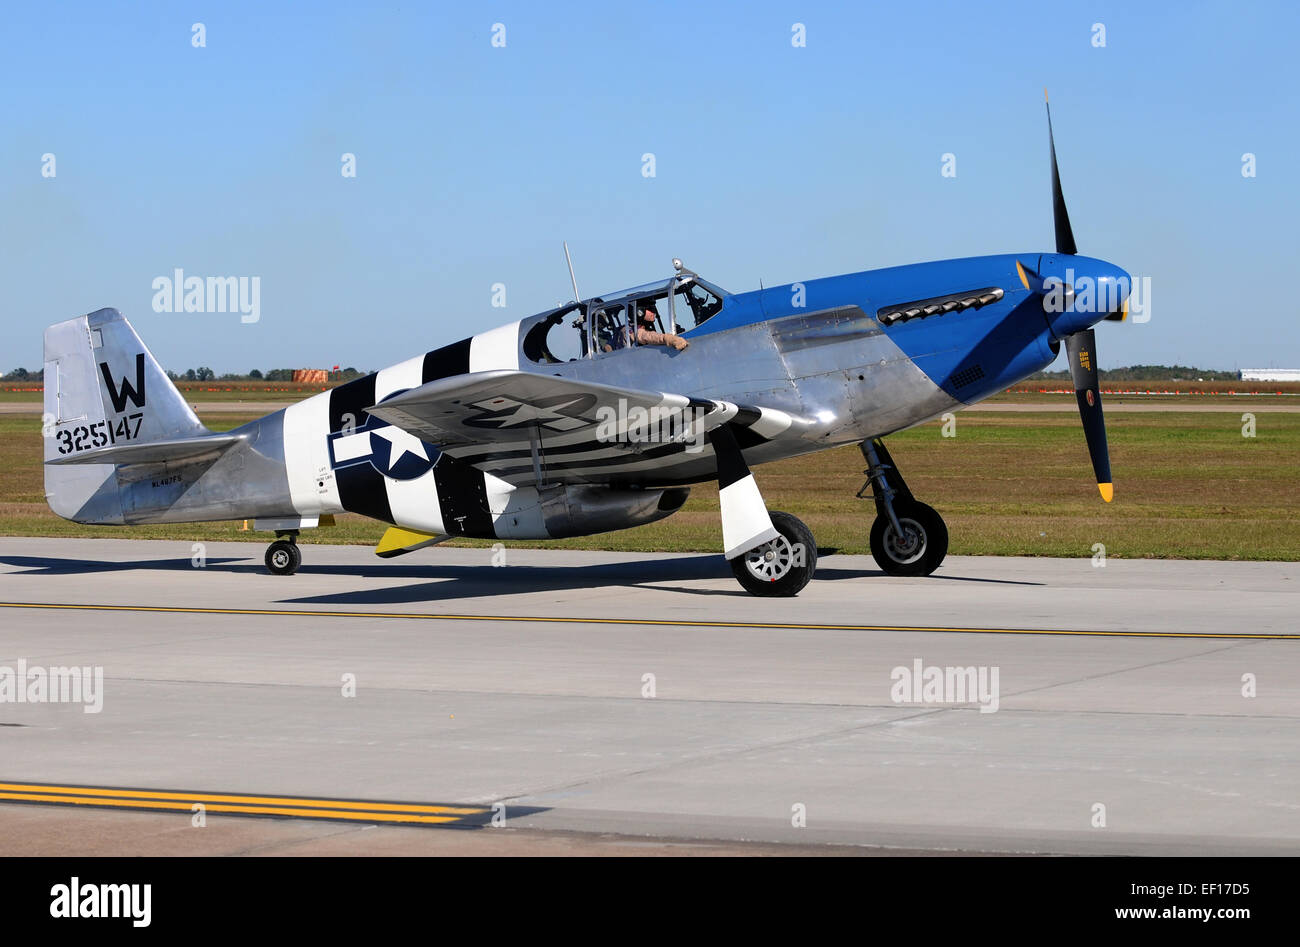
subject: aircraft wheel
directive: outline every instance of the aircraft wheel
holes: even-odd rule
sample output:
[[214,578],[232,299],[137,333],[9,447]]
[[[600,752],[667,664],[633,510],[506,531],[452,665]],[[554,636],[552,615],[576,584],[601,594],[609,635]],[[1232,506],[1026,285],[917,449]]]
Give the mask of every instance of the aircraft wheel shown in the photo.
[[814,574],[817,556],[816,543],[811,532],[803,522],[788,513],[773,511],[770,515],[773,525],[781,535],[777,538],[731,560],[730,564],[736,578],[747,591],[756,596],[779,597],[796,596],[808,583]]
[[268,571],[275,575],[291,575],[295,573],[301,564],[301,554],[295,542],[284,540],[277,540],[268,546],[265,556],[265,564]]
[[873,523],[870,535],[870,548],[877,565],[890,576],[925,576],[934,572],[946,556],[948,545],[948,532],[940,515],[925,503],[916,502],[894,508],[904,535],[899,537],[887,516],[878,516]]

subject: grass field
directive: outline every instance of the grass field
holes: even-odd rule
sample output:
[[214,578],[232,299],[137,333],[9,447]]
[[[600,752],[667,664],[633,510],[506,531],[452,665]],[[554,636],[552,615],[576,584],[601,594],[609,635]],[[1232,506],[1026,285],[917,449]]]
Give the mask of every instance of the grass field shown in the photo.
[[[958,414],[955,438],[942,438],[938,422],[890,437],[888,444],[915,495],[940,511],[949,525],[952,554],[1089,556],[1095,543],[1104,543],[1108,557],[1206,558],[1300,560],[1300,413],[1260,414],[1255,438],[1243,438],[1239,413],[1127,413],[1108,420],[1115,488],[1115,502],[1104,505],[1095,488],[1078,419],[1074,414]],[[239,532],[239,522],[124,528],[85,527],[56,518],[44,504],[38,405],[31,415],[0,415],[0,451],[6,462],[0,474],[0,535],[103,536],[186,540],[269,540],[267,533]],[[812,528],[820,547],[865,554],[875,505],[853,497],[863,481],[861,456],[853,446],[760,467],[755,471],[769,507],[794,512]],[[680,512],[660,523],[589,538],[526,545],[641,551],[718,551],[721,543],[716,486],[700,485]],[[303,542],[375,543],[386,527],[360,517],[344,514],[336,527],[305,532]],[[215,430],[227,430],[249,419],[235,414],[214,414],[204,420]]]

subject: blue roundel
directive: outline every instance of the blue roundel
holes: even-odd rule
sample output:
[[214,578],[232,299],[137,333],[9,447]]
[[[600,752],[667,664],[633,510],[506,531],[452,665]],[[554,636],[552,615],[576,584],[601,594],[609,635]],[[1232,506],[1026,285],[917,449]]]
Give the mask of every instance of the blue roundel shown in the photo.
[[331,467],[339,469],[367,463],[384,476],[399,480],[411,480],[422,476],[434,467],[441,455],[439,447],[424,442],[405,430],[373,416],[368,416],[366,423],[352,430],[344,430],[329,434]]

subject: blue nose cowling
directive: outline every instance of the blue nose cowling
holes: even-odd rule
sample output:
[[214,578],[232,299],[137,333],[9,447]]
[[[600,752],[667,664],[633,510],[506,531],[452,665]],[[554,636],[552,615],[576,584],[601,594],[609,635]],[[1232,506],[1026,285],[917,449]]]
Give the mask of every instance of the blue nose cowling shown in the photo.
[[1132,283],[1129,274],[1121,268],[1105,261],[1087,257],[1071,255],[1043,255],[1039,258],[1037,270],[1043,280],[1045,292],[1043,304],[1046,317],[1053,336],[1060,339],[1086,329],[1122,309],[1129,297]]

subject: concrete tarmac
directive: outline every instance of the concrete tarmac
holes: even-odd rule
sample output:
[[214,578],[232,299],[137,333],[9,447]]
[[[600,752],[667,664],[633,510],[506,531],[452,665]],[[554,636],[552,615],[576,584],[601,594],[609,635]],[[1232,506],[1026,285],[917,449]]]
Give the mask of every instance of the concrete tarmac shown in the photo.
[[[209,813],[207,829],[190,829],[190,814],[0,804],[0,832],[10,852],[530,852],[667,853],[926,851],[1193,854],[1300,852],[1300,565],[1287,563],[1028,559],[950,557],[933,577],[907,580],[882,576],[869,557],[826,556],[812,584],[796,599],[756,599],[741,592],[721,557],[508,549],[499,568],[490,549],[432,549],[381,561],[366,547],[303,546],[303,570],[289,578],[265,574],[259,544],[0,538],[0,667],[102,666],[102,711],[71,703],[0,702],[0,783],[256,794],[483,807],[505,820],[505,831],[365,825]],[[902,686],[918,660],[923,668],[970,667],[986,676],[983,696]]]

